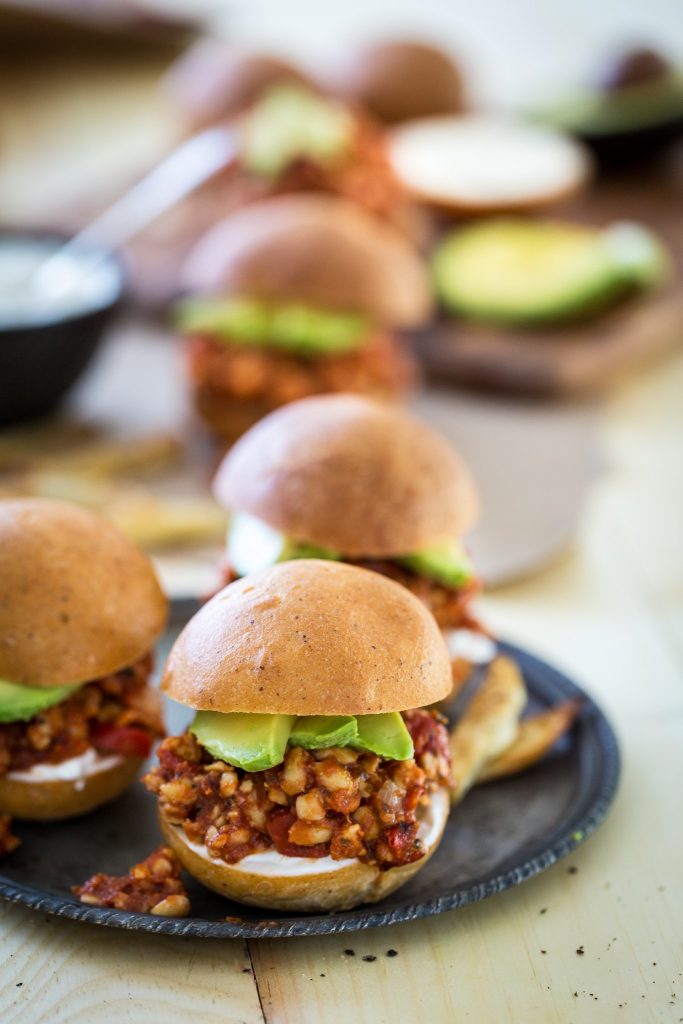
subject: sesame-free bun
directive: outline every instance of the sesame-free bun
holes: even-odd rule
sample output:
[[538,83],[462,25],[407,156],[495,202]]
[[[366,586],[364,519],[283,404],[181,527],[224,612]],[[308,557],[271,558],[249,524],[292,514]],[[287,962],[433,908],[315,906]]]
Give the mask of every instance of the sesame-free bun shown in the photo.
[[187,128],[196,131],[218,121],[232,118],[253,104],[268,89],[284,83],[312,87],[312,83],[300,69],[274,55],[239,51],[227,42],[214,38],[202,38],[186,50],[172,65],[162,83],[162,87],[181,116]]
[[198,611],[177,638],[167,661],[161,687],[169,697],[190,708],[226,712],[280,713],[294,715],[353,715],[398,711],[430,704],[448,695],[453,684],[447,647],[433,617],[411,592],[382,575],[339,562],[303,560],[281,563],[228,585]]
[[[448,817],[448,794],[443,789],[432,795],[433,813],[437,819],[436,826],[431,829],[424,856],[417,861],[387,870],[357,860],[352,864],[325,872],[319,871],[313,858],[310,873],[290,874],[259,873],[256,869],[250,870],[202,854],[198,848],[190,843],[181,827],[171,824],[160,814],[160,825],[164,835],[186,870],[205,886],[224,896],[245,904],[284,911],[318,912],[346,910],[364,903],[377,902],[407,883],[428,861],[439,845]],[[249,858],[251,864],[258,865],[258,855]]]
[[346,99],[363,107],[380,120],[390,124],[427,116],[460,112],[464,105],[464,92],[462,76],[456,64],[446,52],[430,44],[414,41],[385,41],[366,46],[350,54],[334,69],[328,80],[332,89]]
[[333,310],[362,313],[383,324],[407,327],[421,324],[431,312],[432,300],[427,270],[421,256],[397,229],[377,219],[348,200],[326,195],[302,194],[280,196],[247,206],[216,225],[200,241],[189,256],[183,271],[184,288],[191,293],[248,297],[264,301],[306,303]]
[[19,684],[41,686],[76,684],[99,678],[133,664],[149,651],[165,626],[167,603],[148,558],[115,527],[90,511],[65,503],[41,499],[0,500],[0,678]]
[[116,763],[104,769],[75,780],[60,779],[32,781],[12,778],[11,774],[0,777],[0,811],[20,819],[38,821],[61,820],[82,815],[118,797],[133,783],[143,763],[143,759],[135,757],[119,757]]
[[458,538],[472,526],[479,510],[476,491],[468,468],[441,435],[403,411],[359,396],[344,394],[303,399],[272,412],[239,440],[222,462],[214,482],[215,497],[227,507],[259,517],[294,540],[319,545],[348,557],[395,557]]

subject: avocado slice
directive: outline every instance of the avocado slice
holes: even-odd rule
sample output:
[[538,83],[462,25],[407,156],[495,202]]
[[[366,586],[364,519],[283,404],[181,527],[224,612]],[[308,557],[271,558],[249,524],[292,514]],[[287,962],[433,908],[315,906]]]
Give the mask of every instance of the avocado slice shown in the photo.
[[304,542],[297,542],[288,540],[278,561],[285,561],[299,559],[317,559],[338,561],[342,560],[342,556],[332,550]]
[[213,756],[243,770],[253,772],[265,770],[280,764],[283,760],[287,744],[296,716],[275,714],[223,713],[208,711],[199,711],[189,728],[201,745]]
[[357,719],[353,716],[300,716],[296,721],[289,738],[290,745],[302,747],[306,749],[314,749],[349,746],[358,738]]
[[178,306],[175,318],[179,329],[187,333],[207,333],[232,344],[275,349],[303,357],[333,355],[355,350],[363,345],[368,335],[369,321],[362,315],[321,310],[303,305],[293,304],[271,307],[252,299],[204,296],[187,299]]
[[355,748],[376,753],[380,756],[394,760],[406,760],[413,757],[414,751],[413,741],[402,717],[399,711],[380,714],[356,716],[358,736],[348,744]]
[[[645,260],[639,259],[639,271],[628,273],[626,260],[615,252],[616,245],[607,232],[587,226],[564,222],[538,221],[519,218],[500,218],[466,228],[448,237],[434,253],[433,269],[437,290],[444,304],[451,310],[469,318],[506,324],[530,324],[560,321],[594,312],[632,288],[655,283],[660,279],[664,262],[654,238]],[[652,267],[649,273],[643,270],[644,263]]]
[[273,180],[296,159],[306,158],[321,165],[334,163],[344,158],[348,152],[354,122],[344,107],[321,97],[299,86],[287,85],[270,89],[252,109],[243,122],[242,149],[242,162],[247,169],[258,176]]
[[65,685],[41,688],[27,686],[14,683],[4,680],[0,680],[0,723],[9,723],[23,721],[28,721],[41,712],[64,701],[80,688],[80,685]]
[[457,588],[468,582],[473,577],[473,568],[467,556],[458,543],[435,546],[397,559],[398,563],[418,574],[432,579],[449,587]]
[[539,111],[538,116],[544,121],[562,129],[587,138],[633,132],[680,118],[683,113],[683,73],[672,69],[669,73],[651,81],[636,83],[609,90],[596,89],[581,91]]

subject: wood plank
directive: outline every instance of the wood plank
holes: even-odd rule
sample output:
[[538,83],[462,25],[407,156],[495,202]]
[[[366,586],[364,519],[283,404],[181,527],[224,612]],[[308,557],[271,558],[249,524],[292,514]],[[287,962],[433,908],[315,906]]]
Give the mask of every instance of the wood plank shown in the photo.
[[246,943],[238,941],[212,942],[137,934],[61,920],[14,906],[0,903],[0,962],[3,966],[0,990],[0,1017],[5,1024],[49,1024],[133,1021],[163,1022],[167,1024],[264,1024]]

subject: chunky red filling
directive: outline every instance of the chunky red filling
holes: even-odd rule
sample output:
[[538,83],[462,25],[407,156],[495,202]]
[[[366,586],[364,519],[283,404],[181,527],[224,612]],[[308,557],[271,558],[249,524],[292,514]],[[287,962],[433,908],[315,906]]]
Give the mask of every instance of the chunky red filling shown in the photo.
[[56,764],[81,754],[92,747],[104,754],[119,754],[124,756],[147,757],[155,739],[164,734],[159,694],[147,684],[152,665],[151,656],[147,656],[131,667],[82,686],[68,699],[38,714],[28,721],[0,724],[0,776],[12,771],[26,770],[35,764],[48,763]]
[[205,845],[212,856],[234,864],[246,856],[273,848],[284,855],[315,858],[329,856],[336,860],[354,858],[386,868],[409,863],[425,855],[418,833],[418,808],[428,805],[432,790],[448,783],[450,766],[447,732],[439,715],[419,709],[403,713],[415,744],[415,758],[404,761],[386,760],[374,754],[343,747],[311,751],[296,747],[288,748],[283,764],[263,772],[248,773],[212,758],[190,733],[166,739],[158,748],[159,765],[142,779],[149,790],[159,795],[161,813],[171,823],[182,827],[190,842]]
[[84,903],[100,907],[104,906],[139,913],[150,913],[160,916],[185,916],[191,907],[181,877],[181,865],[174,852],[169,847],[161,846],[131,870],[126,876],[115,876],[99,873],[95,874],[82,885],[73,887],[73,892]]

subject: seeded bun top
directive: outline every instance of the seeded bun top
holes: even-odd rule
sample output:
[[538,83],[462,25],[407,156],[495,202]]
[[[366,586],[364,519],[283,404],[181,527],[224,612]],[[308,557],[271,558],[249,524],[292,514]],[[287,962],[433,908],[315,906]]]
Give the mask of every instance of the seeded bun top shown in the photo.
[[452,688],[449,654],[434,619],[418,599],[398,584],[374,572],[341,563],[313,560],[303,560],[283,563],[230,584],[199,610],[183,630],[169,655],[162,686],[167,695],[187,707],[224,712],[280,713],[298,715],[370,714],[420,707],[444,698]]
[[458,538],[472,526],[479,510],[476,489],[467,467],[441,435],[405,412],[362,397],[347,394],[307,398],[288,405],[268,415],[247,432],[226,455],[213,484],[217,499],[230,509],[255,515],[292,539],[325,547],[348,557],[395,557]]
[[329,195],[307,193],[279,196],[244,207],[213,227],[190,253],[183,272],[183,284],[189,293],[248,297],[268,302],[306,303],[333,310],[362,313],[383,324],[408,327],[422,323],[430,313],[432,300],[428,274],[422,257],[396,228],[379,220],[348,200]]
[[330,83],[334,91],[365,108],[381,121],[392,123],[433,115],[461,112],[464,104],[464,90],[462,76],[456,64],[446,52],[430,44],[416,41],[386,41],[369,45],[351,54],[332,73]]
[[43,686],[83,683],[125,668],[149,652],[164,627],[168,607],[149,559],[114,526],[91,512],[65,503],[40,499],[0,500],[0,678],[20,684]]

